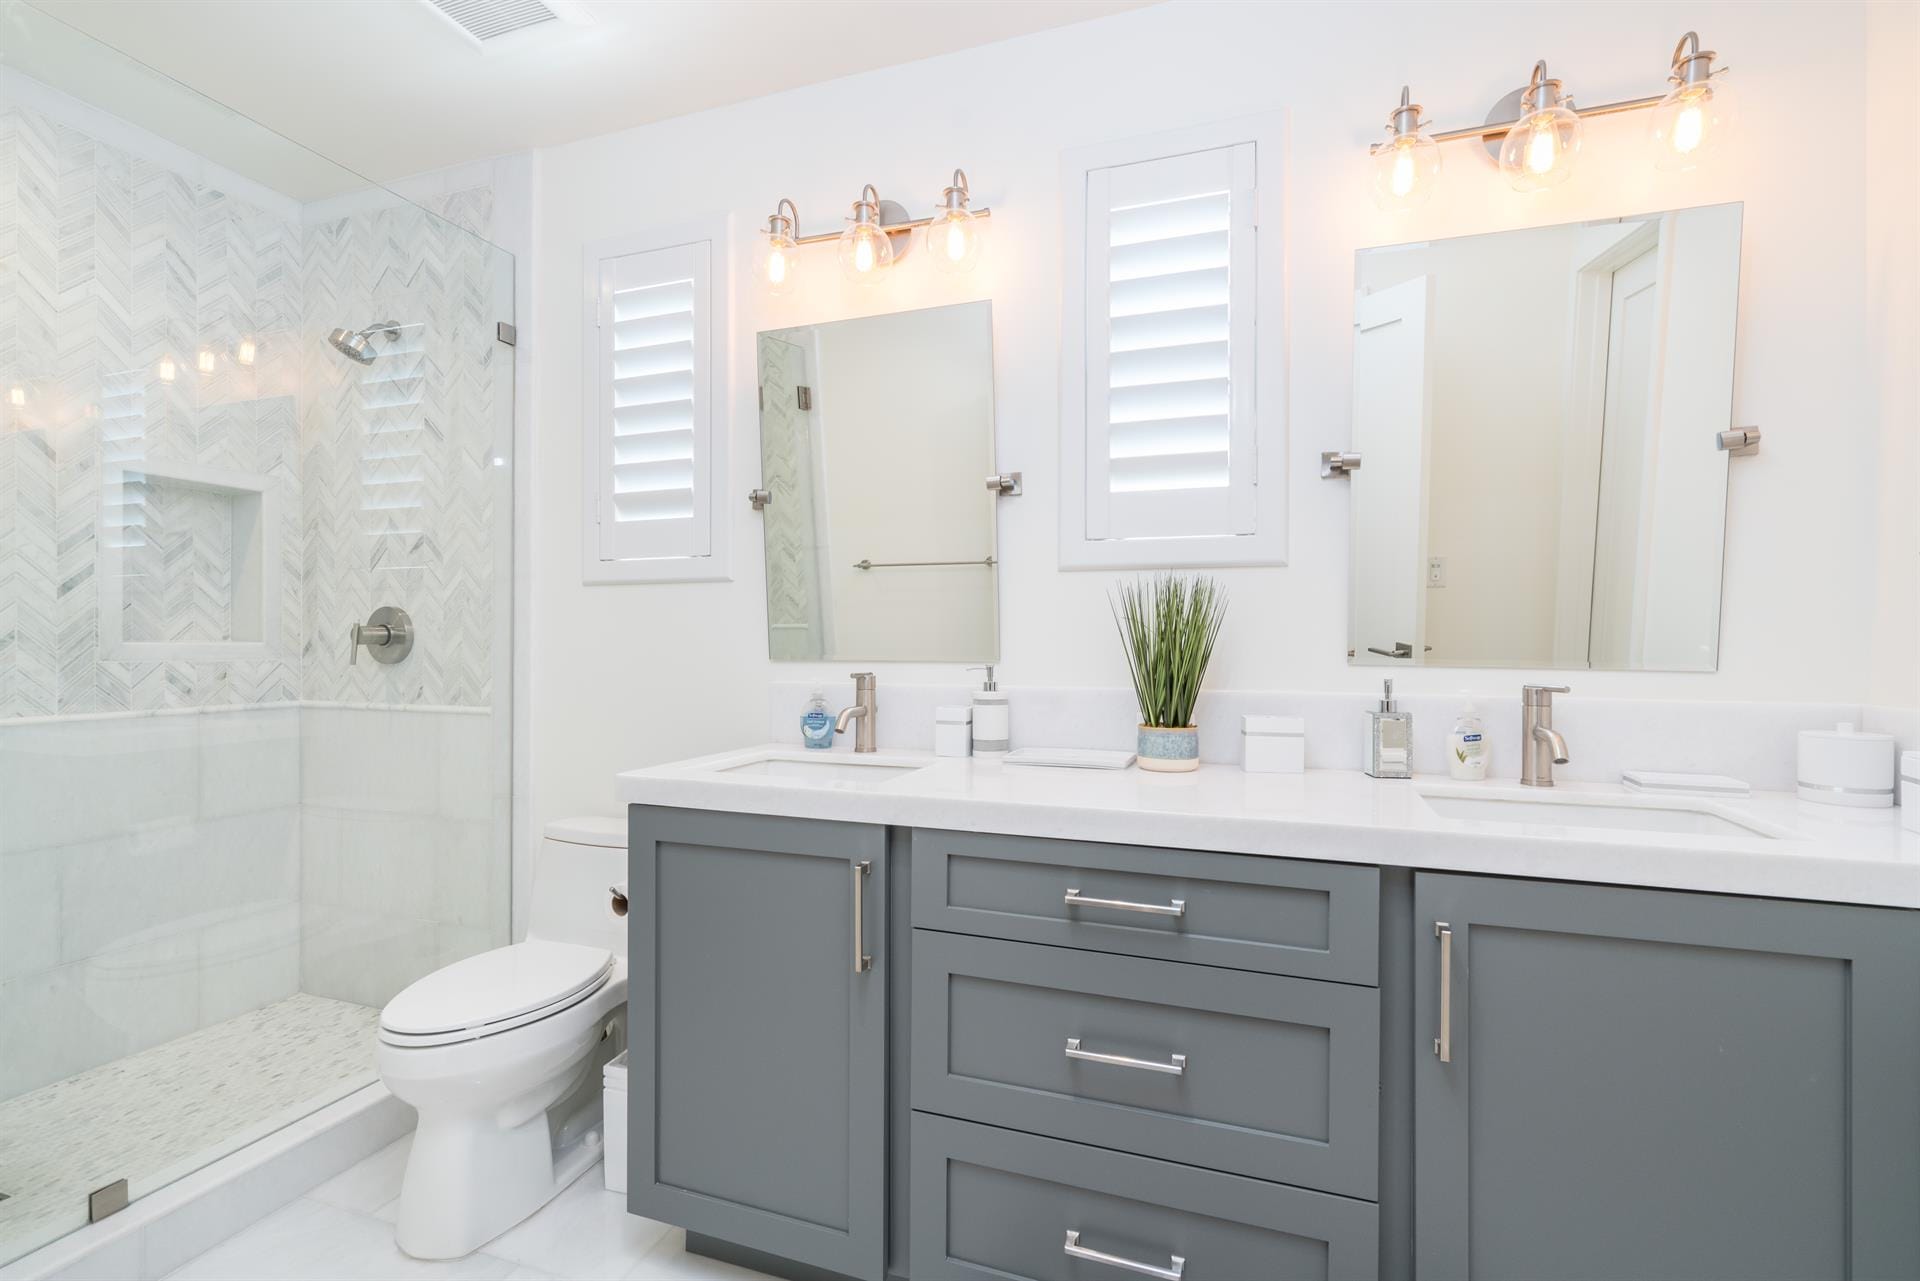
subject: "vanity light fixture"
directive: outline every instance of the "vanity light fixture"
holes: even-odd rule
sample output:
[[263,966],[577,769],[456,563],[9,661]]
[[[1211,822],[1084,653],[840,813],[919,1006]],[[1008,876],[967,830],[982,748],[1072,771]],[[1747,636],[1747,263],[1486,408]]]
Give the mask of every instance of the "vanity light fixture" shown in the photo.
[[1676,45],[1669,62],[1669,93],[1587,107],[1577,107],[1558,79],[1549,76],[1545,60],[1536,62],[1527,85],[1508,94],[1493,106],[1484,124],[1426,135],[1405,87],[1399,105],[1389,114],[1389,141],[1372,145],[1375,198],[1384,209],[1406,209],[1424,201],[1439,172],[1438,145],[1469,138],[1483,143],[1516,190],[1535,191],[1558,185],[1568,177],[1581,145],[1583,119],[1642,109],[1654,110],[1649,136],[1660,169],[1692,169],[1730,127],[1731,105],[1712,51],[1701,49],[1697,32],[1687,32]]
[[1582,139],[1581,122],[1559,80],[1549,77],[1545,60],[1536,61],[1528,86],[1521,93],[1519,118],[1501,142],[1498,158],[1500,168],[1516,191],[1535,191],[1558,185],[1569,176]]
[[1390,113],[1386,127],[1390,137],[1389,141],[1375,144],[1371,150],[1374,162],[1374,191],[1377,202],[1386,209],[1407,209],[1423,203],[1431,197],[1441,168],[1439,145],[1422,130],[1425,123],[1420,120],[1421,106],[1410,102],[1410,87],[1403,86],[1399,105]]
[[1715,83],[1726,71],[1713,69],[1714,51],[1702,50],[1697,33],[1687,32],[1677,44],[1672,55],[1669,82],[1674,88],[1655,106],[1648,138],[1653,147],[1656,166],[1666,171],[1693,169],[1730,128],[1732,102],[1723,83]]
[[925,227],[929,256],[940,270],[963,272],[978,262],[983,240],[983,221],[991,216],[991,209],[970,207],[970,189],[964,172],[956,169],[933,216],[914,220],[900,203],[881,198],[873,184],[864,185],[843,230],[810,235],[798,234],[799,215],[794,200],[782,198],[767,221],[766,242],[756,261],[756,274],[770,293],[780,295],[791,292],[799,264],[799,247],[835,241],[837,257],[845,276],[859,284],[870,284],[911,247],[911,233]]
[[853,282],[864,285],[872,283],[884,270],[892,265],[897,255],[890,235],[881,221],[881,199],[873,184],[866,184],[854,204],[845,229],[839,236],[836,255],[843,273]]
[[952,274],[960,274],[970,271],[979,259],[984,233],[981,219],[969,210],[970,191],[964,170],[955,169],[952,184],[945,188],[935,214],[925,229],[925,239],[930,260],[937,269]]
[[758,274],[768,293],[782,297],[792,292],[799,267],[795,230],[798,209],[790,199],[782,198],[777,204],[775,212],[768,217],[766,233],[767,244],[758,261]]

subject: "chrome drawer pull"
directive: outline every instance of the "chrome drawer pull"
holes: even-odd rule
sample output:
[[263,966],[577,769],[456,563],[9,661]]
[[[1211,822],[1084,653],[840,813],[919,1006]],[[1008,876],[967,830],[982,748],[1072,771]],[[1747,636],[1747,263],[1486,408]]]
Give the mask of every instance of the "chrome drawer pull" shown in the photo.
[[1079,1231],[1066,1230],[1064,1253],[1070,1257],[1103,1264],[1118,1269],[1158,1278],[1162,1281],[1181,1281],[1185,1260],[1183,1256],[1170,1255],[1170,1266],[1164,1268],[1150,1264],[1136,1261],[1120,1256],[1090,1249],[1079,1245]]
[[1082,1050],[1080,1038],[1067,1038],[1065,1046],[1065,1056],[1070,1059],[1104,1064],[1182,1077],[1187,1063],[1187,1055],[1174,1053],[1166,1063]]
[[1164,905],[1141,903],[1122,900],[1096,898],[1083,896],[1077,888],[1068,888],[1063,902],[1069,907],[1079,906],[1104,908],[1160,916],[1183,917],[1186,909],[1185,900],[1175,899]]

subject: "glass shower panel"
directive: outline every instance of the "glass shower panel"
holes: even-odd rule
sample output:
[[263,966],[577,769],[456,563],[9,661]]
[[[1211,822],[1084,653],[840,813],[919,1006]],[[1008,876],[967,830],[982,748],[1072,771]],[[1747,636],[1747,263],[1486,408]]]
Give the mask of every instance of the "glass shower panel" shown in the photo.
[[[509,938],[513,354],[495,331],[513,318],[512,257],[489,242],[493,191],[484,181],[413,204],[313,155],[21,4],[0,9],[0,1264],[87,1222],[88,1193],[124,1178],[134,1199],[373,1080],[378,1007],[419,974]],[[384,604],[406,610],[416,629],[411,653],[392,665],[349,654],[349,629]]]

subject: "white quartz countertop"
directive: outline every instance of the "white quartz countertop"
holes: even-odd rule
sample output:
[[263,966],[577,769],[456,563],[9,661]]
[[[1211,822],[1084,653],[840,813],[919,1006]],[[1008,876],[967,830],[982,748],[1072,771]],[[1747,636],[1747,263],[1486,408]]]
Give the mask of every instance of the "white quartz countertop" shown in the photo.
[[[1737,800],[1643,796],[1616,785],[1564,782],[1549,795],[1559,803],[1627,803],[1641,810],[1701,811],[1750,830],[1714,835],[1441,817],[1427,796],[1537,801],[1543,794],[1508,781],[1457,783],[1440,777],[1388,782],[1351,771],[1318,770],[1292,775],[1246,773],[1234,765],[1205,765],[1188,774],[1036,768],[986,758],[947,758],[912,752],[871,753],[858,760],[895,769],[861,770],[849,752],[809,753],[788,745],[765,745],[619,774],[616,789],[620,803],[1241,853],[1340,862],[1908,908],[1920,907],[1920,834],[1902,830],[1897,809],[1853,810],[1802,802],[1790,793],[1759,793]],[[822,755],[837,767],[802,778]],[[800,767],[764,768],[767,762],[799,761]]]

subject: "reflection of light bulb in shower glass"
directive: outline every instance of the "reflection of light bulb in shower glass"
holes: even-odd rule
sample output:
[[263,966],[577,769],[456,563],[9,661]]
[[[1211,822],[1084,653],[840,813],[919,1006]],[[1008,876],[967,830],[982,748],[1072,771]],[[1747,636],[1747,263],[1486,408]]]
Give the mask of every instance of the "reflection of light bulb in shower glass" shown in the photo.
[[26,389],[22,386],[17,385],[10,388],[9,393],[9,403],[15,407],[24,407],[27,402],[27,396]]
[[210,348],[203,348],[198,351],[196,358],[196,366],[199,373],[208,376],[216,371],[216,355]]
[[236,353],[236,361],[243,366],[250,366],[254,364],[257,353],[256,343],[250,338],[243,338],[238,345]]
[[170,383],[174,381],[177,375],[177,365],[171,356],[164,356],[159,360],[156,372],[161,381]]

